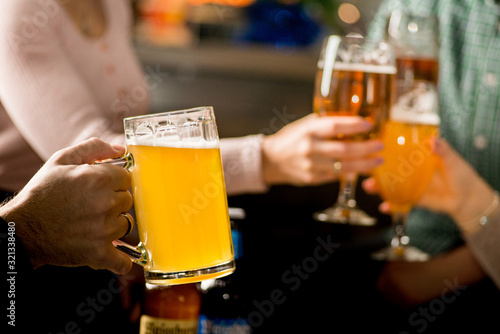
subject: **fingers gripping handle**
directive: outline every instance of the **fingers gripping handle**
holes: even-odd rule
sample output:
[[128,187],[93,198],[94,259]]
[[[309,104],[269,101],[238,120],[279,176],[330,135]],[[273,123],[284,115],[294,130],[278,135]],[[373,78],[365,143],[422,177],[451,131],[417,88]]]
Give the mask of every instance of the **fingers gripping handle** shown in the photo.
[[113,246],[114,244],[115,248],[129,256],[130,258],[133,262],[143,266],[147,264],[147,255],[146,251],[142,245],[143,244],[138,244],[140,245],[135,247],[130,245],[129,244],[117,239],[113,241]]
[[134,165],[134,160],[133,155],[129,153],[124,156],[105,160],[94,163],[97,164],[109,164],[119,166],[124,168],[128,170]]
[[[127,243],[117,239],[112,242],[115,248],[129,256],[133,262],[143,266],[147,264],[147,253],[141,242],[138,246],[132,246]],[[95,163],[98,164],[110,164],[122,167],[128,170],[134,165],[134,160],[131,154],[124,155],[126,156],[106,160]]]

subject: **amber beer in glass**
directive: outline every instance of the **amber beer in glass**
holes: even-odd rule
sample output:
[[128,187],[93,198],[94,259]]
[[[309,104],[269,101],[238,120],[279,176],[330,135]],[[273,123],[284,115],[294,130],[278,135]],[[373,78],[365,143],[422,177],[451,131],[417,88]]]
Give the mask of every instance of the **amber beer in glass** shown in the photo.
[[359,140],[361,141],[377,137],[380,126],[385,120],[390,103],[390,93],[392,78],[394,75],[394,67],[389,65],[385,66],[364,64],[353,64],[335,63],[332,72],[331,86],[329,94],[325,96],[320,93],[321,81],[323,77],[323,71],[317,72],[315,87],[319,90],[315,92],[313,103],[313,111],[320,116],[361,116],[374,125],[371,130],[365,133],[347,136],[340,134],[336,139]]
[[397,73],[396,74],[392,91],[392,101],[389,120],[381,133],[385,148],[382,153],[385,163],[373,171],[380,189],[382,198],[390,203],[394,232],[390,246],[374,253],[373,257],[382,260],[395,261],[425,261],[429,259],[429,254],[410,244],[410,239],[405,232],[408,213],[424,193],[434,173],[436,161],[431,148],[432,138],[439,136],[439,96],[438,92],[439,60],[439,21],[436,15],[422,15],[399,10],[395,10],[388,16],[385,40],[392,45],[395,51]]
[[382,153],[384,164],[375,170],[382,197],[389,202],[393,211],[406,213],[413,207],[425,191],[435,170],[435,158],[431,146],[431,140],[439,135],[439,118],[435,111],[438,107],[435,93],[432,88],[437,86],[439,66],[437,60],[421,58],[396,58],[398,72],[394,87],[394,96],[400,97],[391,110],[390,119],[384,128],[381,137],[385,147]]
[[[390,105],[390,93],[391,83],[396,70],[392,49],[387,43],[370,41],[358,36],[340,36],[332,35],[327,38],[319,58],[313,98],[313,112],[322,117],[349,116],[364,118],[373,125],[369,131],[353,135],[340,134],[331,140],[362,141],[375,138],[387,116]],[[317,220],[325,222],[367,226],[374,225],[377,220],[363,211],[357,204],[355,193],[358,176],[354,171],[349,173],[340,173],[339,178],[340,183],[336,201],[333,206],[321,211],[314,213],[313,217]],[[333,168],[337,165],[342,161],[333,161]]]
[[385,147],[383,153],[381,154],[384,159],[384,165],[375,170],[375,175],[378,181],[382,197],[390,204],[392,211],[396,212],[407,213],[419,199],[427,187],[434,173],[435,165],[435,159],[430,146],[430,142],[432,138],[437,137],[439,132],[437,124],[422,124],[411,122],[389,121],[385,126],[382,137]]
[[142,256],[137,262],[144,265],[146,281],[153,284],[173,284],[186,283],[224,276],[234,271],[234,258],[224,178],[215,120],[211,106],[192,109],[130,118],[124,119],[129,168],[132,178],[132,190],[140,240],[139,246],[133,247],[121,244],[120,246],[140,252]]
[[409,239],[405,232],[405,226],[408,213],[418,201],[425,191],[435,171],[436,158],[432,151],[431,144],[432,139],[439,136],[438,96],[437,92],[439,65],[437,59],[410,57],[396,58],[398,71],[393,89],[394,102],[391,108],[390,118],[381,132],[381,138],[385,147],[381,154],[385,163],[373,171],[380,190],[381,197],[390,204],[395,233],[390,247],[377,253],[374,257],[386,260],[425,261],[430,257],[417,248],[409,245]]

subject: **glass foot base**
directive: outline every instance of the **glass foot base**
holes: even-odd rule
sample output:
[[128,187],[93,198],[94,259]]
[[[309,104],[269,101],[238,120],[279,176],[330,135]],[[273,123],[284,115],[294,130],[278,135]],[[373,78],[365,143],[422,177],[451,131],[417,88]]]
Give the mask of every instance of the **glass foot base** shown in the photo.
[[376,260],[385,261],[393,261],[416,262],[422,262],[430,260],[430,255],[426,253],[415,247],[410,246],[398,247],[392,247],[390,246],[371,254],[371,257]]
[[235,261],[231,259],[231,261],[208,268],[178,272],[170,272],[168,273],[156,271],[145,271],[145,278],[147,283],[158,285],[166,285],[181,284],[199,282],[205,280],[218,278],[226,276],[234,272],[235,268]]
[[353,225],[366,226],[372,226],[376,224],[376,219],[370,216],[366,213],[357,207],[347,207],[339,205],[335,205],[335,206],[328,208],[323,211],[314,213],[313,215],[314,219],[323,222],[327,222],[332,223]]

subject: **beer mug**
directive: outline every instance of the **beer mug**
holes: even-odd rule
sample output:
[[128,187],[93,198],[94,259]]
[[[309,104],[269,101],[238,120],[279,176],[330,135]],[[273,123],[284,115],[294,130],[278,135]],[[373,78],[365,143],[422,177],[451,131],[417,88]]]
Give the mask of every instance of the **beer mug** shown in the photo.
[[134,247],[119,240],[114,242],[116,248],[129,255],[133,261],[144,267],[146,282],[157,285],[186,283],[225,276],[233,272],[235,267],[226,193],[217,130],[212,106],[133,117],[124,119],[127,153],[125,157],[119,158],[130,172],[132,179],[132,190],[140,241],[139,245]]

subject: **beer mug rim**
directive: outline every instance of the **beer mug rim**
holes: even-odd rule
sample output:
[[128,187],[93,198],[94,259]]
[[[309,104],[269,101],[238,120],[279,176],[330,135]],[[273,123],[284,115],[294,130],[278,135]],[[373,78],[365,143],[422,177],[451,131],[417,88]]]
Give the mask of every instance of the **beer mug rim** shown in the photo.
[[208,146],[212,147],[219,146],[218,141],[219,140],[213,107],[209,106],[201,106],[192,108],[149,114],[126,118],[123,120],[127,145],[166,146],[177,146],[181,143],[183,147],[200,148]]
[[196,107],[165,112],[155,113],[143,115],[135,116],[124,118],[124,122],[126,123],[130,121],[143,119],[154,118],[158,117],[158,118],[166,116],[171,116],[187,114],[204,111],[208,111],[209,113],[213,115],[213,107],[211,106],[199,106],[201,107]]

